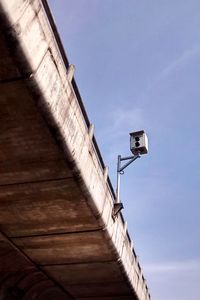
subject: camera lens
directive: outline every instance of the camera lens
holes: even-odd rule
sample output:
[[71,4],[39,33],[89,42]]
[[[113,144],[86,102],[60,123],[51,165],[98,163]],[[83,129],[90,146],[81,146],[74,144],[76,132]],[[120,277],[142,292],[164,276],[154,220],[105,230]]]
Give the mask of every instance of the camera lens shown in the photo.
[[138,143],[137,141],[135,144],[136,147],[139,147],[140,145],[139,141]]
[[135,137],[135,141],[137,142],[141,139],[139,137]]

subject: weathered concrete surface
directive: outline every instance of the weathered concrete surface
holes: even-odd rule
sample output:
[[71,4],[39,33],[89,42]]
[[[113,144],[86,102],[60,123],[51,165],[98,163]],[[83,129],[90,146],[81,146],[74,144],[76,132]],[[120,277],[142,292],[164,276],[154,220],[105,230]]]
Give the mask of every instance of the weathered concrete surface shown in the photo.
[[0,299],[23,299],[27,300],[34,299],[51,299],[53,300],[58,299],[60,300],[73,299],[52,280],[47,276],[32,263],[10,242],[2,235],[0,233]]
[[0,0],[0,126],[1,130],[0,139],[0,229],[2,233],[0,237],[0,299],[52,299],[135,300],[149,300],[150,296],[121,214],[114,222],[112,215],[114,196],[101,158],[79,95],[73,76],[74,67],[70,67],[64,53],[46,2],[39,0]]

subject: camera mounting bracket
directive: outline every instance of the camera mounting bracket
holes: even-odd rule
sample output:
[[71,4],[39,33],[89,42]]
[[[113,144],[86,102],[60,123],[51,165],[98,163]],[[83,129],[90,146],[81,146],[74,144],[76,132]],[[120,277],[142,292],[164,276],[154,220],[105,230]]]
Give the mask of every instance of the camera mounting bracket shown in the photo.
[[[137,159],[140,158],[140,154],[138,152],[138,154],[131,156],[125,157],[121,157],[121,155],[118,155],[117,170],[117,180],[116,197],[116,202],[114,203],[113,212],[113,218],[115,218],[121,210],[122,208],[123,210],[123,205],[120,200],[120,175],[123,175],[124,173],[125,168],[126,168]],[[121,165],[122,160],[123,161],[128,161],[123,165]]]

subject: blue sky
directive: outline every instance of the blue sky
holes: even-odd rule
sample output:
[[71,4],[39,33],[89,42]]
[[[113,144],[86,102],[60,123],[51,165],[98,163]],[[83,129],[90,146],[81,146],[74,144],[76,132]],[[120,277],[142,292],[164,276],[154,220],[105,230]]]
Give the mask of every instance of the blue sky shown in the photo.
[[200,120],[199,116],[200,110],[200,4],[200,0],[55,0],[49,2],[69,60],[76,66],[75,78],[91,122],[95,124],[95,134],[105,162],[109,167],[109,172],[114,188],[116,184],[116,159],[118,154],[129,155],[129,132],[144,129],[149,137],[149,154],[143,157],[128,168],[122,178],[121,197],[125,207],[124,214],[128,222],[128,227],[146,279],[153,300],[184,300],[199,299],[200,291],[200,203],[199,199],[200,189]]

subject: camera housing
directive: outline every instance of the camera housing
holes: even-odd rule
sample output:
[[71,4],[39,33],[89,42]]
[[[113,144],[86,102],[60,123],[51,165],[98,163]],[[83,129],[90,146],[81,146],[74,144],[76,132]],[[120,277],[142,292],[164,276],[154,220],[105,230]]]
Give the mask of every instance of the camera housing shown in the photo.
[[139,131],[138,131],[130,133],[130,148],[131,152],[135,155],[139,155],[147,154],[148,152],[148,140],[147,136],[144,131],[145,130],[141,130]]

